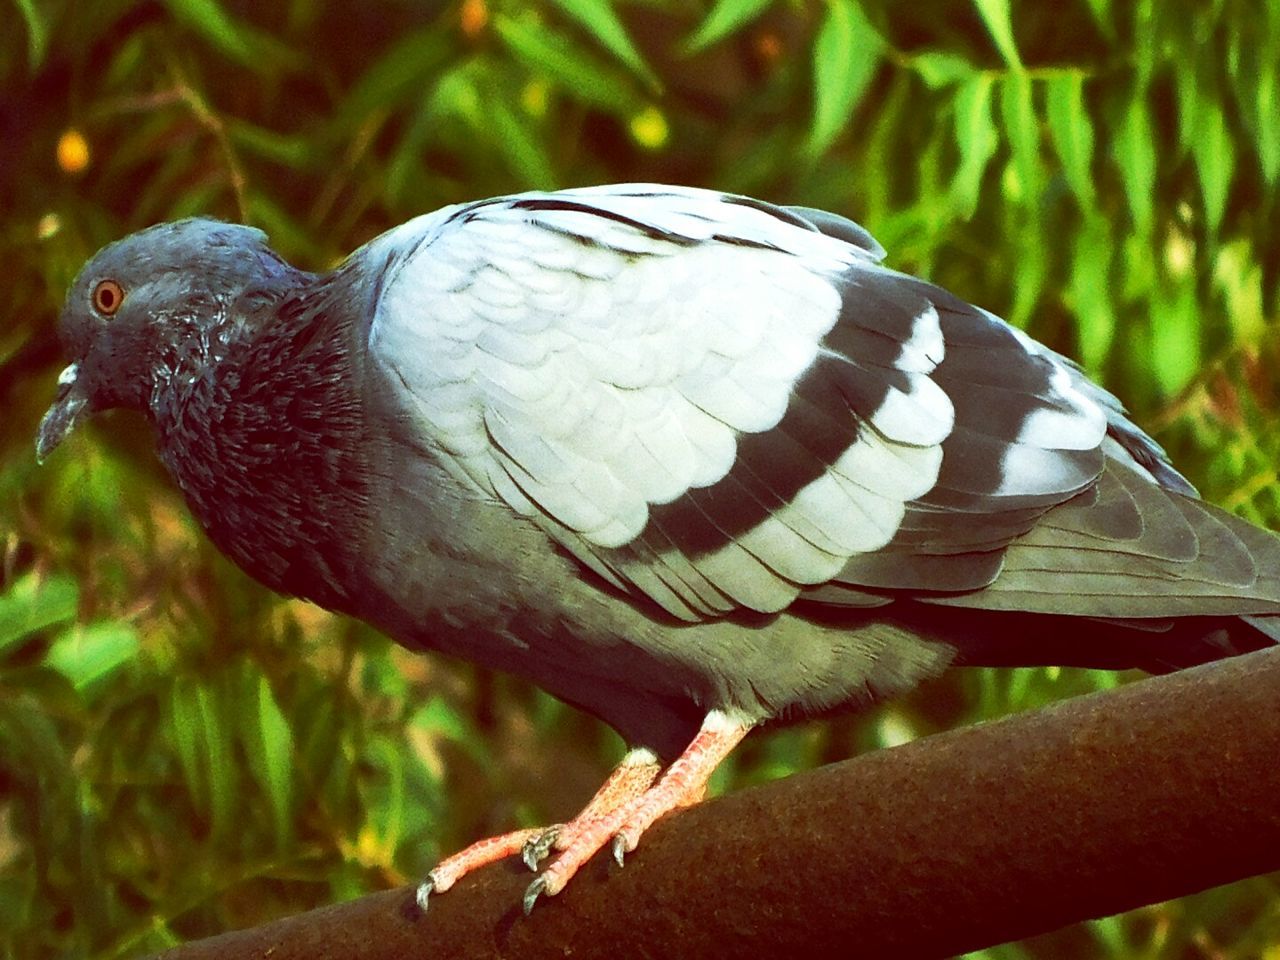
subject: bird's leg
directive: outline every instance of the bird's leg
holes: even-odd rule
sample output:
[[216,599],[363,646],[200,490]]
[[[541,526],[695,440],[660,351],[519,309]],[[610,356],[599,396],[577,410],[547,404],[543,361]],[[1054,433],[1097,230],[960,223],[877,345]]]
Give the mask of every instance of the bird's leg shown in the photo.
[[620,806],[637,798],[651,786],[662,768],[657,756],[650,748],[640,747],[629,750],[585,807],[571,821],[549,827],[527,841],[521,851],[524,861],[530,870],[536,870],[539,862],[553,849],[565,850],[598,820]]
[[525,829],[482,840],[441,862],[418,888],[417,903],[425,911],[430,893],[447,891],[466,873],[519,852],[532,870],[553,848],[561,852],[529,886],[523,899],[526,914],[541,894],[553,895],[562,890],[572,876],[612,838],[614,858],[621,864],[624,853],[635,850],[642,833],[658,818],[671,811],[701,801],[712,772],[753,727],[755,721],[712,710],[685,751],[658,777],[661,766],[655,754],[647,748],[631,749],[582,811],[569,822],[547,828]]
[[570,822],[549,827],[524,829],[480,840],[444,860],[432,869],[417,891],[417,901],[421,909],[426,909],[430,893],[444,893],[465,875],[479,868],[520,852],[531,870],[536,870],[538,862],[554,847],[562,849],[598,818],[641,795],[653,782],[661,767],[656,755],[647,748],[635,748],[627,753],[584,809]]
[[707,781],[717,766],[747,734],[755,722],[714,709],[707,716],[699,732],[681,755],[666,770],[654,786],[608,809],[603,801],[590,819],[567,843],[560,854],[530,885],[524,897],[524,909],[527,914],[541,894],[557,894],[578,870],[613,837],[615,858],[621,862],[622,855],[635,849],[642,834],[657,819],[672,810],[698,802],[705,791]]

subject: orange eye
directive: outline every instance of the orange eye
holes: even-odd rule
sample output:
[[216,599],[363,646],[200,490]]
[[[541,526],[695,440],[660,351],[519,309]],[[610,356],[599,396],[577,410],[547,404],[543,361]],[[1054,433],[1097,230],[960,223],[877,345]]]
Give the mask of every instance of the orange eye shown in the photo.
[[99,282],[94,289],[92,296],[93,305],[97,311],[106,316],[112,316],[118,311],[124,298],[124,290],[117,281],[107,279]]

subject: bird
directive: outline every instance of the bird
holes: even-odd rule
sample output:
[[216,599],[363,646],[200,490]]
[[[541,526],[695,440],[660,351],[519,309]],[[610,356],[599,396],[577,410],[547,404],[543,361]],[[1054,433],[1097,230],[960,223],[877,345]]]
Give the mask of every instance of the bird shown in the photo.
[[58,324],[67,364],[35,442],[41,462],[89,414],[116,407],[140,412],[153,424],[158,455],[210,540],[263,585],[368,622],[405,647],[450,655],[525,678],[617,729],[629,748],[597,793],[571,821],[482,840],[438,863],[416,891],[420,906],[484,864],[519,855],[534,873],[523,908],[559,892],[588,859],[607,847],[620,864],[656,819],[702,799],[710,773],[752,730],[889,699],[952,665],[1074,665],[1162,672],[1270,646],[1280,640],[1280,538],[1202,500],[1161,448],[1083,368],[992,314],[925,280],[893,270],[870,232],[838,214],[707,189],[650,184],[618,184],[512,195],[444,207],[377,235],[328,272],[306,272],[284,261],[256,228],[201,217],[152,226],[103,247],[72,282]]

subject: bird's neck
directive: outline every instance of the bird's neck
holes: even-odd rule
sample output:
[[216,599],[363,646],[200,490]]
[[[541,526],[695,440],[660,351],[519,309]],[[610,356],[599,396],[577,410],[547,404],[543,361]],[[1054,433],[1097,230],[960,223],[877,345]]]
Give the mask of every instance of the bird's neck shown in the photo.
[[330,607],[345,607],[344,578],[366,509],[367,467],[362,441],[364,426],[359,398],[360,378],[352,359],[358,305],[307,287],[282,300],[260,304],[258,315],[231,317],[223,324],[198,332],[158,375],[151,410],[159,438],[159,453],[201,524],[218,546],[251,574],[280,592],[303,596]]

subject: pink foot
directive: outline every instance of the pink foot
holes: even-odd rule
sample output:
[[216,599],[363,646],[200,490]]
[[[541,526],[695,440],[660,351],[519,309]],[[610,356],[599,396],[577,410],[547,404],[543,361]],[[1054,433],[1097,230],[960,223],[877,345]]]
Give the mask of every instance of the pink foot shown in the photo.
[[558,894],[581,867],[612,839],[614,857],[621,866],[624,854],[635,849],[643,832],[665,813],[699,802],[704,795],[707,781],[715,769],[750,730],[753,724],[741,718],[733,718],[713,710],[704,721],[702,728],[684,752],[666,770],[656,784],[625,801],[599,811],[597,816],[580,826],[574,821],[575,833],[565,844],[555,843],[562,852],[527,888],[523,901],[525,914],[530,913],[539,896]]
[[586,806],[572,821],[543,829],[526,829],[482,840],[441,862],[417,890],[417,903],[425,912],[430,894],[446,891],[468,872],[518,852],[532,871],[554,849],[560,853],[528,887],[522,902],[527,915],[540,895],[556,895],[585,863],[612,840],[614,857],[621,866],[624,854],[635,850],[642,833],[665,813],[701,801],[710,774],[753,727],[753,721],[714,710],[707,715],[700,730],[685,751],[659,777],[660,765],[653,751],[642,748],[630,751]]

